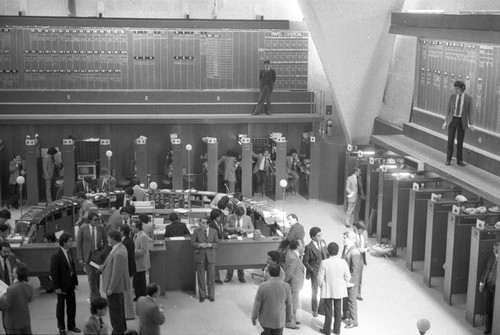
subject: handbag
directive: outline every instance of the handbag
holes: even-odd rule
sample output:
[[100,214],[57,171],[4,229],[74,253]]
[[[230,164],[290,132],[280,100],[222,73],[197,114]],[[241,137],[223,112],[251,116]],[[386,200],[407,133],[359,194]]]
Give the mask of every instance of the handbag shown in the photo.
[[320,299],[318,305],[318,314],[325,316],[326,312],[325,311],[325,299],[321,298]]

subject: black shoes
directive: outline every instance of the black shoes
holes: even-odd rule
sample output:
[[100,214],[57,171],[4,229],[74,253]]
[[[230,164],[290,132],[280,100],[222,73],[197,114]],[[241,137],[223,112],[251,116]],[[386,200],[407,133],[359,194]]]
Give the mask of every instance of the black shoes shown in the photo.
[[360,296],[359,297],[358,295],[357,300],[361,301],[365,300]]
[[445,164],[447,166],[448,166],[452,163],[450,161],[446,161]]
[[215,280],[215,283],[219,284],[223,284],[224,282],[223,281],[219,279],[220,280]]
[[200,303],[204,302],[205,298],[201,298],[200,296],[199,301]]
[[245,283],[247,281],[243,278],[239,278],[239,280],[241,283]]
[[60,329],[59,331],[59,335],[66,335],[66,331],[64,329]]
[[75,327],[71,328],[68,328],[69,331],[76,333],[81,333],[81,330],[79,328]]
[[215,300],[215,299],[216,298],[212,297],[207,298],[212,302],[216,301]]
[[462,166],[466,166],[466,165],[463,161],[459,161],[458,163],[457,161],[457,165]]
[[225,278],[224,281],[226,283],[230,282],[232,278]]

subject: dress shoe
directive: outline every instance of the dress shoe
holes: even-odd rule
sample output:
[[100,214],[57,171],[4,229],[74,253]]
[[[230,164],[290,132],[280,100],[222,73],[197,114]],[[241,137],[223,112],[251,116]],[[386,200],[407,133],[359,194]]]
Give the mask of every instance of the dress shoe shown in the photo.
[[348,329],[357,327],[359,325],[350,323],[346,325],[345,328]]
[[68,328],[69,331],[76,333],[81,333],[81,330],[79,328],[75,327],[71,328]]
[[201,303],[204,302],[205,298],[199,298],[199,302]]
[[323,329],[320,328],[319,330],[319,334],[320,333],[327,335],[331,335],[330,334],[329,332],[324,332]]
[[491,330],[486,330],[485,329],[484,334],[491,334]]
[[220,280],[215,280],[215,283],[219,284],[223,284],[224,282],[223,281],[219,279]]
[[300,330],[300,327],[296,326],[286,326],[286,328],[294,330]]
[[232,278],[225,278],[224,281],[226,283],[230,282]]
[[361,301],[365,300],[363,298],[359,296],[358,298],[357,296],[357,300]]
[[46,292],[47,293],[53,293],[54,291],[54,290],[52,287],[51,289],[47,289]]
[[207,298],[212,302],[216,301],[215,300],[215,299],[216,298],[212,297]]
[[318,313],[317,312],[313,312],[313,317],[318,317]]
[[59,335],[66,335],[66,331],[64,329],[60,329],[59,331]]
[[463,161],[459,161],[458,163],[457,161],[457,165],[462,166],[466,166],[466,165]]
[[239,280],[241,283],[245,283],[247,281],[243,278],[239,278]]
[[447,166],[448,166],[452,163],[450,161],[446,161],[445,164]]
[[296,325],[300,325],[301,323],[298,321],[296,321]]
[[272,115],[271,111],[266,111],[267,116],[268,115]]

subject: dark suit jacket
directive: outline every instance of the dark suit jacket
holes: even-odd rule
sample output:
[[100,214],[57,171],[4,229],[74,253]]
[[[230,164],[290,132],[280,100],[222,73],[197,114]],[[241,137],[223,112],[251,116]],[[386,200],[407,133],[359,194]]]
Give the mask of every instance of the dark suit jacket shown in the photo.
[[[7,260],[10,264],[10,283],[12,284],[14,280],[13,277],[13,273],[12,273],[14,269],[17,265],[17,260],[15,256],[13,255],[9,255],[11,256],[8,256]],[[4,276],[4,270],[3,266],[1,266],[2,263],[0,262],[0,280],[4,281],[5,283]]]
[[129,276],[131,277],[135,275],[136,271],[135,254],[135,244],[131,237],[127,237],[122,240],[122,244],[126,247],[127,251],[128,261]]
[[[473,112],[472,99],[470,95],[464,93],[463,96],[464,101],[463,104],[462,115],[461,119],[462,123],[462,127],[465,131],[469,126],[469,124],[472,124],[473,118]],[[453,116],[455,109],[457,94],[451,94],[448,105],[448,111],[446,117],[446,126],[448,127],[453,119]]]
[[[207,259],[209,263],[216,263],[216,250],[218,246],[219,241],[217,231],[213,229],[209,228],[208,238],[205,238],[205,231],[201,228],[197,228],[191,236],[191,242],[195,250],[194,257],[195,263],[203,263]],[[213,247],[209,248],[201,248],[200,245],[202,243],[211,243]]]
[[209,227],[217,231],[218,237],[219,239],[223,239],[224,237],[224,225],[223,223],[219,224],[211,220],[209,220]]
[[306,279],[310,279],[312,277],[317,277],[321,261],[328,258],[328,254],[325,240],[320,240],[321,251],[316,247],[312,241],[307,245],[306,244],[303,259],[303,263],[306,268]]
[[21,329],[31,324],[30,313],[28,303],[32,301],[33,293],[33,289],[31,285],[26,282],[15,281],[11,286],[7,288],[7,292],[0,299],[0,308],[3,312],[5,319],[5,326],[9,329]]
[[[62,250],[60,248],[57,253],[52,256],[51,263],[51,270],[50,268],[51,275],[54,285],[54,289],[60,289],[64,292],[69,292],[75,289],[78,284],[78,279],[76,274],[76,270],[71,276],[71,271],[70,266]],[[71,254],[71,249],[68,251],[72,257],[73,263],[73,269],[76,269],[74,262],[74,255]]]
[[493,262],[495,262],[496,258],[493,252],[489,257],[486,265],[483,270],[481,275],[480,282],[486,285],[487,278],[489,270],[491,267]]
[[186,237],[190,235],[190,232],[187,227],[185,223],[180,221],[174,221],[169,225],[165,226],[165,232],[164,236],[165,238],[174,237],[180,237],[184,236]]
[[363,267],[363,259],[361,254],[357,246],[353,245],[348,249],[343,251],[343,257],[346,261],[348,265],[351,276],[350,282],[359,287],[361,280],[361,274]]
[[261,90],[266,86],[268,86],[271,92],[273,90],[273,86],[276,80],[276,74],[275,70],[271,68],[268,72],[264,69],[260,70],[259,76],[260,86],[260,90]]

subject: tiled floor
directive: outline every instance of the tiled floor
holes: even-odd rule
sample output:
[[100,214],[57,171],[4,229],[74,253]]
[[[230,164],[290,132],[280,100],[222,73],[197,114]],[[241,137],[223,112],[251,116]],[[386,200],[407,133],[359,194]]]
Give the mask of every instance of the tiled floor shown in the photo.
[[[358,303],[359,327],[352,329],[342,329],[342,333],[351,335],[378,334],[397,335],[418,334],[416,324],[419,319],[426,318],[432,323],[428,334],[442,334],[465,335],[482,334],[483,327],[473,328],[465,322],[464,314],[465,306],[465,295],[454,296],[454,306],[448,306],[442,301],[442,281],[433,279],[434,288],[429,289],[423,285],[422,274],[423,264],[416,264],[416,271],[410,273],[406,268],[402,256],[388,259],[368,256],[363,278],[363,291],[364,301]],[[241,284],[234,278],[232,282],[216,286],[216,301],[200,303],[190,292],[170,292],[159,301],[165,306],[166,321],[161,328],[161,334],[259,334],[262,329],[251,324],[250,318],[256,287],[247,271],[247,283]],[[297,195],[286,198],[285,208],[288,213],[295,212],[306,229],[306,243],[309,243],[308,231],[313,226],[320,227],[327,242],[334,241],[341,244],[341,234],[345,230],[342,206],[337,206],[317,201],[308,201]],[[39,289],[38,278],[29,278],[35,288],[35,299],[30,305],[33,330],[35,334],[57,334],[55,314],[56,299],[54,294],[47,294]],[[310,311],[310,282],[306,281],[301,294],[298,316],[301,322],[300,331],[285,329],[284,334],[317,334],[323,322],[323,317],[313,318]],[[88,296],[88,286],[85,276],[79,276],[80,285],[77,294],[77,326],[82,328],[84,320],[89,314],[89,305],[86,300]],[[130,329],[138,329],[137,320],[127,322]],[[275,205],[282,209],[282,202],[278,202]],[[19,211],[13,211],[13,216],[19,216]],[[479,316],[477,322],[481,322]]]

